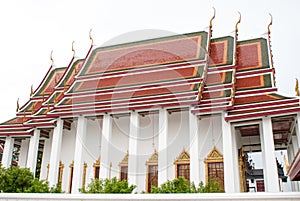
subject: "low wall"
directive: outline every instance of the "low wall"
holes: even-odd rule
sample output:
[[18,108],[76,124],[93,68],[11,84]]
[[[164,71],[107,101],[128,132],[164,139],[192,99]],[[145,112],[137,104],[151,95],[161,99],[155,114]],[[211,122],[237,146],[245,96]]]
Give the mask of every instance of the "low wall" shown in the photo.
[[237,193],[233,194],[225,193],[216,193],[208,194],[204,193],[198,194],[22,194],[0,193],[0,201],[27,201],[46,200],[44,201],[63,200],[74,201],[79,200],[84,201],[86,200],[101,201],[110,200],[108,201],[119,200],[123,201],[140,200],[148,201],[155,200],[183,200],[196,201],[205,200],[230,201],[234,200],[241,201],[239,200],[256,201],[264,201],[268,200],[285,201],[300,201],[300,193],[296,192],[288,193]]

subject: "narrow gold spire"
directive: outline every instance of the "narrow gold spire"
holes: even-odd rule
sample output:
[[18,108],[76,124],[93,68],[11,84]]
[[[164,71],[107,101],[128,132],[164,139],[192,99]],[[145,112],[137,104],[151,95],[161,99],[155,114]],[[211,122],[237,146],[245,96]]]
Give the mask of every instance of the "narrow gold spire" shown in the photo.
[[32,96],[34,92],[33,89],[33,85],[31,85],[30,98]]
[[19,97],[17,100],[17,105],[16,112],[20,111],[19,110]]
[[92,31],[92,29],[90,29],[89,33],[89,37],[91,41],[91,45],[93,46],[94,45],[94,41],[91,33]]
[[215,18],[216,14],[216,10],[213,6],[214,13],[210,21],[210,26],[209,26],[211,34],[212,34],[212,23]]
[[300,96],[299,87],[298,80],[296,77],[296,81],[295,88],[296,96]]
[[74,45],[75,41],[72,42],[72,47],[73,57],[75,57],[75,52]]
[[270,35],[271,31],[270,32],[270,28],[273,22],[273,18],[271,14],[269,12],[269,14],[271,18],[271,20],[268,26],[268,35]]
[[238,30],[238,26],[241,22],[241,14],[238,10],[239,18],[235,26],[235,31],[237,34]]
[[54,65],[53,53],[53,49],[50,54],[51,65]]

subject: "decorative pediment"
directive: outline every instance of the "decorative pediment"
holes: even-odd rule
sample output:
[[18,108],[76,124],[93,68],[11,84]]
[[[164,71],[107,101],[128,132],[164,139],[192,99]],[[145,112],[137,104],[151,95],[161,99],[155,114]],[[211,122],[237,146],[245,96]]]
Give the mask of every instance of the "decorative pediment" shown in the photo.
[[183,150],[177,158],[174,163],[174,164],[183,163],[187,163],[185,162],[189,163],[190,161],[190,156],[188,152],[184,149]]
[[149,165],[158,164],[158,153],[155,149],[154,152],[147,162],[146,161],[146,165]]
[[205,162],[214,162],[223,161],[223,155],[219,152],[215,146],[214,147],[211,152],[210,152],[205,160]]
[[100,167],[100,156],[93,165],[93,167]]
[[128,166],[128,159],[129,155],[128,150],[126,154],[120,163],[119,162],[119,166]]

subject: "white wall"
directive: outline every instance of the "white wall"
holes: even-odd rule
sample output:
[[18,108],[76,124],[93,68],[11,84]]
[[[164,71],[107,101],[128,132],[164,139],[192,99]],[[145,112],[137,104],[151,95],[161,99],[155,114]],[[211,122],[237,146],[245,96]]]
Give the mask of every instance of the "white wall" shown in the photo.
[[205,177],[205,165],[204,161],[207,156],[213,148],[215,145],[216,147],[221,154],[223,150],[222,139],[222,134],[221,115],[217,115],[215,116],[211,116],[204,118],[202,118],[199,122],[199,144],[200,164],[200,181],[202,181],[205,183],[206,178]]
[[68,192],[69,188],[70,176],[70,165],[74,159],[75,140],[76,132],[77,120],[71,123],[71,130],[67,130],[65,129],[63,130],[62,143],[60,158],[60,159],[64,165],[64,167],[62,177],[62,190],[66,192]]
[[88,119],[87,124],[86,145],[84,146],[83,157],[83,161],[88,164],[87,165],[86,176],[86,181],[85,186],[87,186],[94,177],[94,169],[93,164],[98,160],[100,156],[101,140],[102,120],[103,119]]
[[169,124],[167,149],[168,153],[168,180],[171,180],[175,178],[175,169],[174,162],[183,150],[184,148],[188,153],[190,144],[189,139],[189,120],[188,111],[184,111],[182,112],[174,112],[168,115]]
[[40,180],[46,180],[47,177],[48,169],[47,167],[50,161],[50,157],[51,151],[52,140],[53,130],[49,133],[49,137],[50,138],[46,139],[45,140],[43,152],[41,167]]

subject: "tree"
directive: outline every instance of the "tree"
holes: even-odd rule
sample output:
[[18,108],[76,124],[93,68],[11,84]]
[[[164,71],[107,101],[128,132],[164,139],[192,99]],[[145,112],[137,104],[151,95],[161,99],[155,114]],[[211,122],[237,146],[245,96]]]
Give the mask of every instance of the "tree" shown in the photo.
[[34,178],[32,173],[31,173],[29,169],[25,168],[21,168],[14,166],[12,166],[7,169],[3,168],[2,168],[0,176],[0,191],[3,192],[17,193],[24,192],[30,187],[32,182]]

